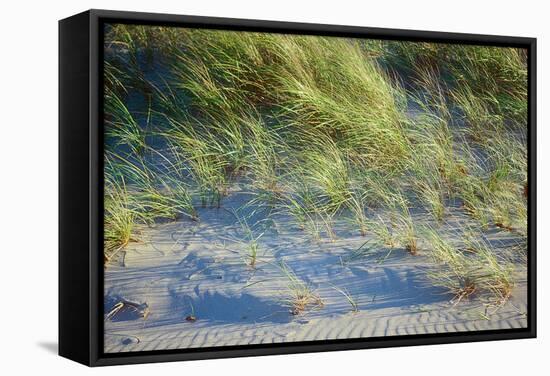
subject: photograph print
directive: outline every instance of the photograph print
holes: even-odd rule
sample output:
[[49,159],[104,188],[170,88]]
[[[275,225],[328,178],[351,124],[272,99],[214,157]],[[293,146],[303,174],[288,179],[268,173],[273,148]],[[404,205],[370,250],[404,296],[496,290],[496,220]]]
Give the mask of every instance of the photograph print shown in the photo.
[[325,341],[518,329],[528,327],[528,49],[473,44],[308,35],[107,22],[103,26],[101,55],[103,167],[103,350],[105,354],[263,344],[318,343]]

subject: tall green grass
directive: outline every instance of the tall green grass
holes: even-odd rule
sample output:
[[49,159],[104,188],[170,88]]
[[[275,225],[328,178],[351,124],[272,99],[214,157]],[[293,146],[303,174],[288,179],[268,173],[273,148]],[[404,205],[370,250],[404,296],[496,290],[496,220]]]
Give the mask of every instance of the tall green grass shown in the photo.
[[[116,166],[117,174],[106,171],[106,181],[113,182],[106,191],[109,205],[109,250],[129,242],[135,223],[155,224],[159,219],[175,219],[182,215],[198,221],[196,201],[203,207],[220,208],[236,182],[251,198],[247,205],[268,208],[265,214],[284,213],[316,240],[336,237],[334,222],[343,217],[363,236],[372,235],[387,247],[402,247],[412,254],[419,252],[418,208],[430,214],[433,228],[445,222],[450,203],[458,202],[483,231],[491,225],[526,237],[527,230],[526,81],[526,56],[521,49],[422,43],[369,41],[343,38],[117,25],[108,31],[109,60],[106,66],[105,121],[108,157]],[[430,234],[430,240],[447,279],[456,284],[458,272],[488,288],[486,282],[470,269],[474,263],[468,255],[458,256],[458,265],[443,257],[451,249]],[[140,111],[130,110],[128,93],[146,89],[146,106]],[[249,264],[254,267],[258,248],[250,235]],[[459,279],[455,294],[468,294],[467,283]],[[160,79],[150,79],[150,67],[162,67]],[[489,253],[482,248],[478,253],[489,264]]]
[[138,216],[133,207],[132,200],[126,188],[124,181],[107,180],[105,187],[104,210],[104,257],[105,261],[109,261],[118,251],[126,246],[133,238],[135,231],[135,223]]
[[428,272],[428,276],[434,285],[447,289],[453,296],[452,300],[455,304],[474,295],[479,295],[492,304],[501,305],[505,303],[511,295],[514,284],[513,279],[513,266],[510,261],[498,256],[488,241],[478,234],[474,237],[465,233],[466,241],[464,248],[459,248],[445,239],[432,228],[427,233],[427,239],[431,249],[431,256],[440,266],[436,269]]
[[[451,97],[461,106],[467,118],[474,122],[480,120],[479,114],[485,119],[497,117],[504,118],[524,125],[526,121],[527,100],[527,57],[526,50],[513,48],[450,44],[397,42],[389,41],[384,43],[383,52],[381,59],[385,64],[403,72],[409,76],[416,77],[426,68],[439,70],[442,76],[440,80],[449,84]],[[477,102],[473,106],[469,104],[472,98],[476,98]]]

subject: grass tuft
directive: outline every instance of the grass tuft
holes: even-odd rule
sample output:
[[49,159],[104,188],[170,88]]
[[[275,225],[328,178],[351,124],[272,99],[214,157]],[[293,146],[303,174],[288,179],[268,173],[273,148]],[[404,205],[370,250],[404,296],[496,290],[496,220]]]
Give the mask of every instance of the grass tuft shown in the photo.
[[284,301],[289,308],[290,313],[293,315],[299,315],[312,308],[316,308],[323,307],[324,304],[321,298],[303,281],[302,281],[286,263],[280,262],[279,268],[288,281],[287,286],[288,294],[289,296]]

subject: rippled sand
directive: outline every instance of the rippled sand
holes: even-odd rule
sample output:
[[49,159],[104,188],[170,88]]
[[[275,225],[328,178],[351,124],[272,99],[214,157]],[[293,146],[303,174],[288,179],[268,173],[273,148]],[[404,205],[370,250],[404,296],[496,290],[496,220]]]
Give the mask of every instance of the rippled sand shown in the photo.
[[[105,313],[109,312],[117,302],[124,300],[138,304],[143,310],[126,309],[105,322],[105,352],[118,352],[334,339],[517,328],[527,327],[527,295],[526,268],[524,262],[518,261],[516,268],[517,283],[511,300],[498,310],[485,308],[479,300],[473,299],[454,305],[450,303],[452,296],[431,285],[424,272],[435,266],[421,249],[419,256],[412,256],[401,249],[374,249],[359,257],[349,258],[368,238],[360,236],[346,221],[336,221],[336,239],[316,241],[292,224],[289,218],[275,215],[272,225],[260,239],[260,255],[255,268],[246,265],[241,230],[230,209],[240,207],[246,199],[245,195],[236,193],[227,198],[222,209],[200,209],[200,223],[183,220],[141,229],[140,242],[130,244],[115,263],[108,265],[105,271]],[[292,315],[284,300],[288,298],[288,280],[277,266],[282,260],[320,296],[324,304],[299,315]],[[451,211],[447,226],[449,233],[467,219]],[[495,230],[490,237],[497,244],[505,244],[509,235]],[[356,301],[358,311],[354,312],[342,290]],[[417,222],[422,222],[422,214],[418,214]]]

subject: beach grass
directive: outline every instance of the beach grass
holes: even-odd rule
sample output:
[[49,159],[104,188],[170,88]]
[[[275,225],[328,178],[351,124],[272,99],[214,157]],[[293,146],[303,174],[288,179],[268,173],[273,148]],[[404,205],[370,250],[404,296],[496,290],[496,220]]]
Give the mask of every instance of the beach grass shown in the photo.
[[110,260],[119,250],[123,248],[133,239],[134,231],[134,227],[137,216],[132,207],[131,200],[129,195],[123,182],[118,183],[110,181],[106,185],[106,191],[104,207],[104,249],[105,261]]
[[289,307],[289,312],[293,315],[299,315],[310,309],[323,307],[324,303],[320,296],[315,291],[296,275],[292,269],[283,261],[279,265],[280,270],[287,280],[287,286],[288,296],[283,299],[284,304]]
[[[430,255],[435,266],[428,274],[430,283],[450,293],[454,304],[478,295],[497,305],[509,299],[515,282],[511,266],[484,237],[490,229],[524,238],[527,234],[527,76],[525,51],[513,48],[403,42],[197,29],[117,25],[108,30],[106,46],[104,117],[105,142],[105,254],[113,254],[136,238],[139,225],[153,226],[162,221],[199,220],[203,210],[224,210],[228,198],[236,191],[249,197],[243,206],[268,221],[289,221],[318,245],[327,239],[334,241],[347,234],[335,225],[344,222],[376,248],[403,249],[410,255]],[[295,316],[322,304],[321,298],[283,261],[278,267],[288,283],[285,304]],[[262,233],[236,213],[247,266],[259,270]],[[474,229],[463,246],[443,237],[446,220],[465,215]],[[358,306],[347,291],[340,290],[355,312]]]
[[445,289],[454,296],[451,301],[455,304],[474,295],[479,295],[492,304],[502,305],[510,298],[513,286],[513,267],[511,263],[497,254],[489,242],[480,235],[464,234],[467,240],[461,248],[444,238],[431,228],[427,233],[427,239],[430,246],[431,257],[439,264],[438,268],[428,272],[428,276],[434,285]]

